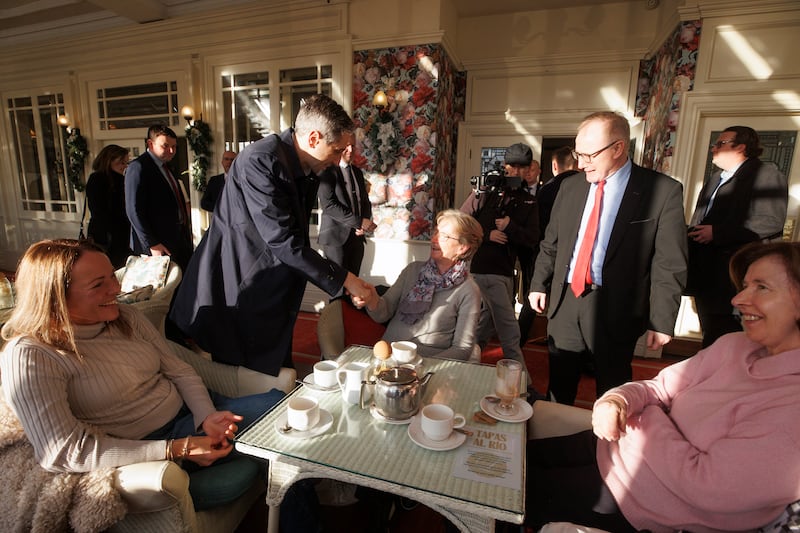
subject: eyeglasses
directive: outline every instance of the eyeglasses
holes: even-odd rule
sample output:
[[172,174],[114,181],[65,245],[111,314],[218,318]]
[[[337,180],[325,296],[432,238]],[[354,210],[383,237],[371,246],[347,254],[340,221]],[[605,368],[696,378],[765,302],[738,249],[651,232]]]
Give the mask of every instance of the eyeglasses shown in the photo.
[[709,148],[714,148],[719,149],[724,145],[726,144],[733,143],[735,144],[735,140],[719,140],[709,146],[711,147]]
[[459,238],[452,236],[442,232],[437,229],[436,231],[435,229],[433,235],[437,237],[438,239],[453,240],[457,242],[460,242]]
[[619,142],[623,142],[620,140],[615,140],[606,146],[595,152],[590,154],[580,153],[574,150],[571,151],[572,156],[576,161],[580,158],[583,158],[587,163],[591,163],[593,159],[601,153],[614,145]]

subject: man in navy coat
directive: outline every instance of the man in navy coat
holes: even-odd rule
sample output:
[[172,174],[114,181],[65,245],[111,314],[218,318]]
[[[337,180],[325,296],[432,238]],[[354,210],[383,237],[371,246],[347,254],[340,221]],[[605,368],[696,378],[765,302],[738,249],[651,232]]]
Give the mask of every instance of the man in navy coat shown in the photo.
[[141,254],[158,256],[167,255],[185,271],[192,253],[192,246],[189,211],[185,197],[179,183],[167,165],[175,156],[177,144],[177,136],[173,130],[163,125],[154,125],[149,128],[146,141],[148,150],[129,164],[125,176],[125,194],[126,212],[131,224],[131,248],[134,254]]
[[338,103],[323,95],[313,95],[303,101],[293,129],[267,136],[243,149],[234,162],[216,207],[211,224],[194,254],[178,291],[170,316],[177,325],[217,361],[242,366],[276,376],[282,366],[291,366],[292,334],[306,284],[309,280],[333,297],[343,292],[367,298],[370,286],[342,267],[320,256],[309,244],[308,225],[311,203],[316,194],[316,175],[338,160],[348,144],[352,143],[354,126],[351,119]]

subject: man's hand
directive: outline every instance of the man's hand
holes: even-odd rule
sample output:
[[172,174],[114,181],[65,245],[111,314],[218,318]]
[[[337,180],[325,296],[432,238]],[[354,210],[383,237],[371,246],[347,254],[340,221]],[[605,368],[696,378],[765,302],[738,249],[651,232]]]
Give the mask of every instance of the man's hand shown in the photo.
[[600,398],[594,405],[592,413],[592,423],[593,431],[598,438],[611,442],[619,440],[620,437],[625,434],[627,417],[627,405],[621,397],[613,395]]
[[508,238],[506,234],[502,231],[495,229],[490,231],[489,237],[489,241],[501,244],[505,244],[508,242]]
[[647,330],[647,335],[646,340],[647,344],[647,348],[652,350],[656,350],[661,347],[670,342],[672,337],[669,335],[651,330]]
[[377,226],[371,219],[363,218],[360,229],[361,229],[363,233],[373,233]]
[[499,230],[504,232],[510,222],[510,217],[508,216],[504,216],[506,217],[495,219],[496,228]]
[[547,297],[546,293],[540,292],[533,292],[533,291],[529,293],[528,297],[531,308],[538,313],[543,313],[546,307],[547,301]]
[[165,245],[161,244],[157,244],[150,248],[151,256],[165,256],[163,255],[169,256],[171,255],[170,251],[167,249]]
[[713,225],[699,225],[693,227],[688,233],[689,238],[690,238],[696,242],[703,244],[707,244],[713,241]]
[[360,308],[370,301],[371,296],[371,292],[375,291],[374,286],[362,280],[350,272],[348,272],[344,285],[345,293],[351,297],[355,306]]

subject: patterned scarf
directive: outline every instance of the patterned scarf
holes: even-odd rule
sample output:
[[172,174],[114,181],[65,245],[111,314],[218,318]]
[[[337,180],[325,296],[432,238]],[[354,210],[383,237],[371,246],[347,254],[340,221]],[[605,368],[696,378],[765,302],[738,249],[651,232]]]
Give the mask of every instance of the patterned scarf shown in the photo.
[[436,291],[449,289],[459,285],[465,281],[469,273],[467,261],[457,261],[445,274],[440,274],[435,263],[431,258],[422,269],[415,284],[399,306],[398,311],[403,322],[410,325],[420,320],[431,307],[433,296]]

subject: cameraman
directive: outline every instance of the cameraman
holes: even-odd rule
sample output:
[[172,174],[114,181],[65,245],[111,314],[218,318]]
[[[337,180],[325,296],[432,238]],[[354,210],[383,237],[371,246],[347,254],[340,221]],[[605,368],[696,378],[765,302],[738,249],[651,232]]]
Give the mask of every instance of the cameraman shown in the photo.
[[502,346],[504,357],[518,360],[525,366],[525,361],[519,345],[520,332],[514,310],[513,285],[515,264],[520,247],[534,248],[539,241],[538,211],[535,199],[522,188],[521,173],[531,166],[532,150],[524,144],[514,144],[505,153],[505,164],[508,174],[500,171],[473,178],[473,191],[461,207],[461,211],[472,215],[483,226],[484,238],[471,263],[470,270],[481,291],[483,301],[476,339],[482,349],[492,334],[492,324]]

